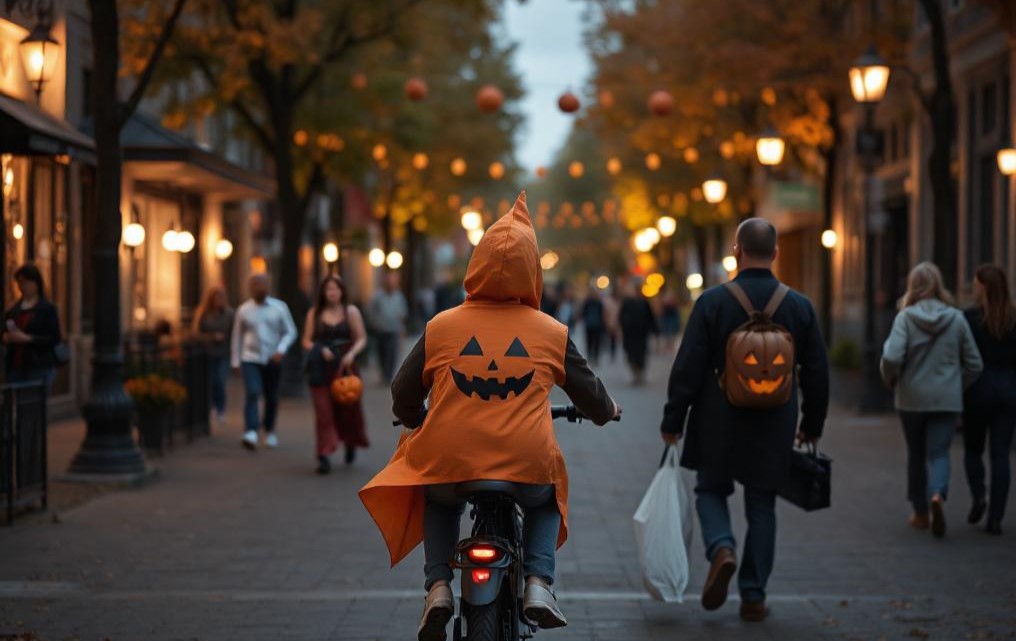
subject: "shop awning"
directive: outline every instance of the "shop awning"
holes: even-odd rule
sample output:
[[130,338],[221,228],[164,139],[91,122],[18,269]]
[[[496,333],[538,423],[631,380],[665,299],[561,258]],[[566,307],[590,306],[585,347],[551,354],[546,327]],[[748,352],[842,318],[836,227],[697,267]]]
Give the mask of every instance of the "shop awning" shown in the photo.
[[52,116],[34,105],[0,94],[0,152],[24,155],[59,155],[63,154],[91,156],[94,152],[94,142],[90,137],[82,133],[66,122]]
[[230,200],[273,198],[275,193],[275,182],[265,175],[242,167],[196,144],[187,138],[163,127],[153,119],[143,114],[136,114],[125,125],[121,138],[124,149],[124,161],[130,164],[130,173],[134,178],[143,181],[170,185]]

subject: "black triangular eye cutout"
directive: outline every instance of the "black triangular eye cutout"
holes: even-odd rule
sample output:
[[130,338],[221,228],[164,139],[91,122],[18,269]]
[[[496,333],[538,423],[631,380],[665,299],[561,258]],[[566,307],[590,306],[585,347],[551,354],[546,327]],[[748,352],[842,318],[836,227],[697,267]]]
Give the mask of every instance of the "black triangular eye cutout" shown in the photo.
[[460,353],[460,356],[479,356],[484,354],[475,336],[473,336]]
[[518,338],[516,337],[509,347],[504,356],[519,357],[529,357],[529,353]]

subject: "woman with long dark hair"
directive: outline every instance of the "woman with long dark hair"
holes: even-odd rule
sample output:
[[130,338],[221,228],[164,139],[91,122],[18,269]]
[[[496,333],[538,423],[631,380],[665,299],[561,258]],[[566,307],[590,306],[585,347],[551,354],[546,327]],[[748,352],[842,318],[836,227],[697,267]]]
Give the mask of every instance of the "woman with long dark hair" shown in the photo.
[[895,391],[895,406],[900,416],[907,448],[908,496],[914,510],[909,523],[917,529],[931,529],[936,538],[944,536],[946,529],[944,505],[948,495],[950,472],[950,448],[963,407],[963,392],[980,375],[983,365],[970,328],[962,313],[952,305],[953,298],[944,285],[940,270],[931,262],[921,262],[908,275],[907,288],[889,336],[884,345],[881,363],[881,376]]
[[[1010,484],[1010,453],[1016,422],[1016,315],[1005,270],[995,265],[983,265],[976,270],[973,286],[975,304],[965,314],[984,362],[984,370],[980,378],[966,393],[963,426],[966,474],[973,501],[967,521],[972,524],[978,523],[987,511],[986,532],[999,536]],[[983,457],[986,440],[989,444],[990,478],[990,494],[986,491]]]
[[230,369],[230,341],[234,317],[234,311],[229,307],[226,291],[222,286],[214,286],[208,289],[194,318],[193,329],[195,333],[206,339],[208,347],[209,366],[212,383],[212,404],[217,420],[221,423],[223,419],[226,405],[226,385]]
[[345,375],[359,375],[355,358],[366,348],[367,336],[362,314],[356,306],[349,303],[344,282],[337,275],[329,275],[321,282],[316,303],[307,313],[302,343],[307,352],[307,371],[316,419],[316,437],[319,474],[328,474],[331,469],[329,456],[335,452],[340,441],[345,444],[345,461],[349,465],[355,460],[356,448],[369,447],[361,402],[345,405],[337,403],[332,397],[330,387],[335,378]]
[[6,324],[3,339],[7,346],[6,363],[7,382],[22,382],[41,380],[48,385],[52,382],[58,364],[55,351],[57,345],[62,341],[62,337],[57,309],[45,296],[45,288],[41,271],[31,263],[20,266],[14,273],[14,279],[21,296],[5,315]]

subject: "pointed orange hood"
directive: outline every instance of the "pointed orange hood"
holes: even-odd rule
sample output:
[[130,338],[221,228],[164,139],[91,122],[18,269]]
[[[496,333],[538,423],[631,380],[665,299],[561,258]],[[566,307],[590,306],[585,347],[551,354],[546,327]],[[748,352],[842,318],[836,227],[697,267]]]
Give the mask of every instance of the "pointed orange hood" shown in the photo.
[[512,209],[495,222],[485,233],[476,247],[469,263],[464,283],[468,300],[504,301],[517,300],[535,309],[539,309],[543,285],[537,240],[527,207],[525,190],[519,196]]

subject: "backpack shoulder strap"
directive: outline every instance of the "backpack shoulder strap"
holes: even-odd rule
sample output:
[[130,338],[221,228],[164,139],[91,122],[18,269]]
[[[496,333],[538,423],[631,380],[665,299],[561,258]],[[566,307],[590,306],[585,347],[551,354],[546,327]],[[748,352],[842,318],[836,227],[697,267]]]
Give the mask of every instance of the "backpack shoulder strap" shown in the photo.
[[734,297],[742,307],[750,318],[756,311],[743,289],[740,285],[733,281],[727,281],[724,285],[727,289]]
[[765,316],[771,319],[790,291],[790,289],[787,285],[780,283],[769,300],[763,312]]

